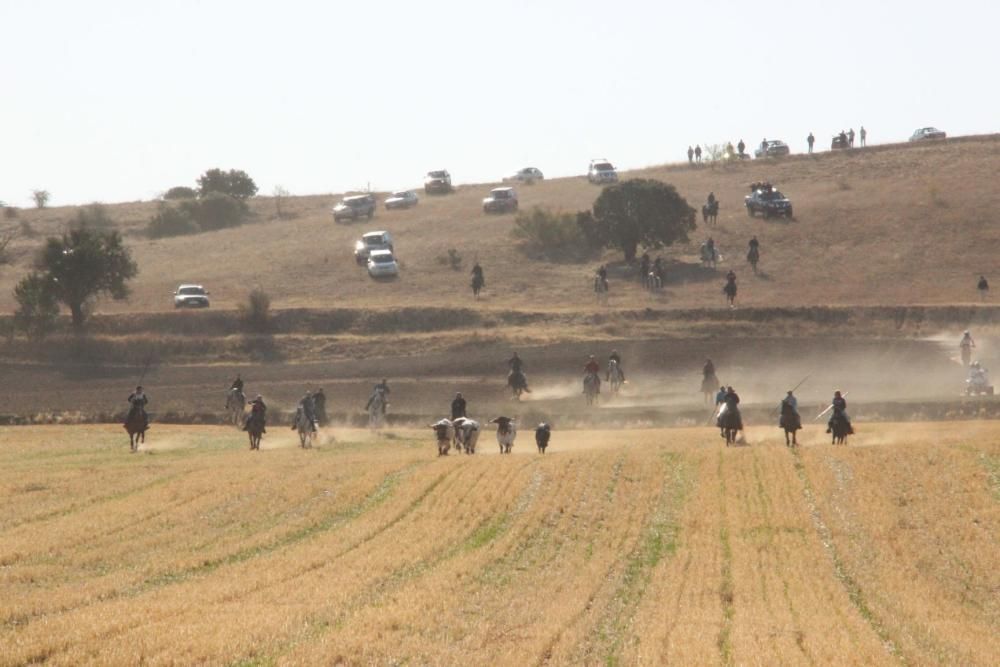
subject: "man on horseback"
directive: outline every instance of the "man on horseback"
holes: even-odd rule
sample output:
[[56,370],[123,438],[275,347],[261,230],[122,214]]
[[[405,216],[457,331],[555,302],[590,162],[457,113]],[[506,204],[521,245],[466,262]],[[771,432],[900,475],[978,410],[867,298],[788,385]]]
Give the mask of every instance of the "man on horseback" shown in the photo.
[[230,389],[232,390],[236,390],[241,393],[243,393],[244,387],[244,382],[241,378],[241,374],[237,374],[236,378],[232,381]]
[[786,446],[788,443],[788,433],[791,433],[792,437],[791,444],[797,444],[796,435],[796,431],[801,429],[801,418],[797,410],[797,399],[790,389],[782,400],[779,407],[780,414],[779,423],[779,427],[785,429],[786,439]]
[[711,192],[710,192],[707,198],[707,205],[711,208],[716,202],[717,201],[713,191]]
[[743,425],[741,415],[738,408],[740,401],[739,397],[731,385],[726,388],[726,393],[723,401],[725,405],[725,411],[719,416],[718,425],[722,431],[722,437],[725,437],[725,430],[728,428],[739,432],[743,432]]
[[723,289],[730,307],[734,307],[735,300],[737,293],[736,275],[732,269],[727,273],[726,278],[727,282]]
[[472,278],[471,286],[475,296],[478,296],[479,292],[485,287],[485,281],[483,269],[477,261],[474,265],[471,272]]
[[842,420],[846,424],[847,434],[849,435],[854,433],[849,417],[846,412],[847,406],[846,400],[842,395],[841,391],[836,390],[831,403],[833,411],[830,419],[828,425],[827,433],[832,433],[833,426],[835,420]]
[[599,375],[599,364],[596,360],[595,355],[590,355],[588,361],[584,367],[585,374],[590,375]]
[[385,416],[388,403],[388,398],[390,391],[386,378],[383,378],[380,383],[377,383],[374,387],[372,393],[367,402],[365,408],[366,410],[370,409],[373,402],[375,402],[377,397],[381,397],[381,412],[383,417]]
[[259,393],[250,403],[250,411],[245,420],[243,430],[248,432],[251,422],[259,423],[261,429],[261,434],[266,433],[266,405],[261,395]]
[[316,432],[316,421],[315,403],[312,395],[308,390],[298,404],[296,415],[296,419],[291,427],[292,430],[296,430],[299,415],[304,415],[309,422],[312,432]]
[[149,424],[148,415],[145,408],[149,401],[148,397],[144,392],[142,386],[137,386],[134,392],[128,397],[128,402],[130,407],[125,424],[128,425],[129,421],[137,414],[141,416],[144,429],[148,429]]
[[975,347],[975,343],[971,336],[970,331],[966,329],[960,342],[961,357],[963,366],[968,367],[971,360],[972,351]]
[[509,368],[508,379],[508,385],[513,388],[519,387],[525,392],[530,393],[530,389],[528,388],[526,376],[523,370],[523,362],[516,351],[515,351],[507,362]]
[[609,367],[606,376],[606,381],[610,381],[610,362],[614,361],[618,368],[618,372],[621,382],[625,383],[625,377],[623,369],[621,356],[616,349],[613,349],[609,357]]
[[466,402],[461,392],[458,392],[451,404],[451,418],[453,421],[457,419],[467,417],[466,412],[467,407]]
[[755,235],[754,235],[747,245],[750,251],[755,252],[753,251],[759,252],[759,242]]

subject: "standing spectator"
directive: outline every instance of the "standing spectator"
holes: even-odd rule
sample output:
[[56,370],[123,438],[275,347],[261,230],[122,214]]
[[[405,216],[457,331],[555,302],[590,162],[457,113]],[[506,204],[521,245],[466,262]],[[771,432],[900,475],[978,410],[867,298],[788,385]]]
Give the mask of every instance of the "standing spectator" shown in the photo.
[[853,148],[854,146],[855,133],[853,129],[854,128],[850,128],[847,135],[848,139],[848,143],[849,147]]
[[687,152],[689,163],[689,164],[693,164],[694,152],[693,148],[690,145],[687,151]]
[[810,132],[807,138],[808,148],[808,153],[811,154],[813,153],[815,138],[812,132]]
[[696,161],[700,163],[702,159],[702,150],[700,146],[701,145],[696,145],[695,150],[695,155]]
[[451,405],[451,419],[455,420],[462,417],[466,417],[467,403],[460,391],[456,396]]
[[981,275],[978,282],[977,286],[980,296],[981,300],[985,300],[988,296],[989,286],[988,282],[985,276]]
[[740,157],[744,156],[746,146],[744,142],[741,137],[737,145],[738,154]]
[[860,146],[865,148],[866,144],[867,132],[863,125],[860,128],[859,136],[860,138]]

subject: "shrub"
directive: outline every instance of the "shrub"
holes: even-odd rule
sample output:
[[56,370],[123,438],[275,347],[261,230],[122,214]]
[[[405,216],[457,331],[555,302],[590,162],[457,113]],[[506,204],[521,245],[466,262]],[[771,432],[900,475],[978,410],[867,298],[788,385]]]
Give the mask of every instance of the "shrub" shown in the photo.
[[199,199],[182,202],[180,205],[198,225],[203,232],[241,225],[248,214],[248,208],[245,202],[230,195],[217,192],[211,192]]
[[168,200],[174,200],[195,199],[198,195],[197,191],[193,188],[185,186],[175,186],[166,191],[163,196],[163,199]]
[[239,199],[253,197],[258,191],[257,186],[247,173],[241,170],[232,170],[225,172],[219,169],[209,169],[197,181],[199,195],[204,197],[213,192],[226,194]]
[[15,287],[14,292],[18,307],[14,314],[14,327],[25,334],[30,340],[41,340],[55,328],[59,310],[57,299],[50,287],[50,280],[45,276],[36,272],[32,272],[23,278]]
[[543,208],[536,207],[527,212],[520,212],[515,219],[515,226],[512,231],[512,236],[519,241],[524,249],[531,253],[555,260],[583,260],[593,256],[596,247],[587,234],[585,229],[580,223],[581,214],[559,212],[555,213]]
[[45,190],[34,190],[32,193],[33,200],[34,200],[36,207],[40,209],[45,208],[50,198],[50,193]]
[[17,207],[9,206],[4,206],[4,217],[9,220],[18,218],[19,209]]
[[251,291],[245,304],[240,304],[240,311],[242,318],[251,329],[258,331],[264,331],[268,329],[270,321],[270,307],[271,301],[269,295],[259,287]]
[[98,203],[94,203],[78,209],[70,225],[75,228],[86,228],[94,230],[107,230],[113,227],[114,223],[106,207]]
[[198,223],[193,220],[189,211],[177,206],[161,205],[157,213],[150,221],[147,227],[147,234],[152,238],[159,238],[191,234],[201,231]]

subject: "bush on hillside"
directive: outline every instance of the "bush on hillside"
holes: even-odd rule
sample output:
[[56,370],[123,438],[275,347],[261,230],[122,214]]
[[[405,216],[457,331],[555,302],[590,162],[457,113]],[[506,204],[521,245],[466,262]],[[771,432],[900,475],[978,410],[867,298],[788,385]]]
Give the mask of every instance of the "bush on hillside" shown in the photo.
[[201,231],[200,227],[191,216],[189,211],[177,206],[161,205],[156,215],[151,218],[147,227],[147,234],[152,238],[159,238],[193,234]]
[[53,331],[55,327],[59,311],[58,303],[53,291],[50,287],[50,279],[36,272],[32,272],[26,276],[15,286],[14,293],[18,306],[14,314],[13,320],[15,329],[22,332],[31,340],[40,340]]
[[257,193],[258,189],[252,178],[245,172],[241,170],[231,170],[227,172],[217,169],[210,169],[197,179],[198,191],[199,195],[204,197],[213,192],[226,194],[239,199],[244,199],[252,197]]
[[69,225],[74,228],[85,228],[104,231],[114,227],[114,223],[107,208],[103,205],[99,203],[95,203],[77,209],[74,217]]
[[268,329],[270,321],[270,307],[271,301],[269,296],[265,291],[260,288],[255,288],[248,296],[247,302],[239,305],[240,314],[245,323],[254,331],[262,332]]
[[41,209],[45,208],[50,199],[50,193],[46,190],[34,190],[32,193],[32,197],[34,201],[36,208]]
[[181,208],[187,210],[191,217],[203,231],[217,230],[242,224],[247,216],[249,210],[245,202],[230,195],[212,191],[200,199],[181,202]]
[[163,198],[165,200],[176,200],[195,199],[198,195],[197,191],[193,188],[185,186],[176,186],[169,189],[164,193]]
[[600,244],[594,242],[581,224],[581,218],[588,214],[555,212],[535,206],[531,211],[519,213],[515,219],[515,226],[511,233],[528,253],[553,260],[570,261],[581,261],[592,257]]

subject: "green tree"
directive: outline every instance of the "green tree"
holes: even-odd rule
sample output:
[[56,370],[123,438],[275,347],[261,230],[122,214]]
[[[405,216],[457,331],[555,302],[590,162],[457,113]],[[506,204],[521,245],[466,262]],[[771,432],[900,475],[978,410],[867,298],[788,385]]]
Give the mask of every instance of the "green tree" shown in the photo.
[[14,326],[32,340],[40,340],[53,330],[59,313],[58,303],[51,287],[51,280],[46,276],[37,272],[32,272],[26,276],[15,286],[14,293],[18,306],[14,314]]
[[230,195],[218,192],[209,192],[200,199],[181,202],[180,206],[198,225],[202,231],[208,231],[241,225],[248,214],[247,204],[243,201]]
[[198,191],[199,195],[203,197],[212,192],[223,193],[239,199],[246,199],[254,196],[258,190],[257,186],[247,173],[241,170],[231,170],[227,172],[217,169],[210,169],[197,179]]
[[163,200],[174,200],[193,199],[197,197],[198,193],[194,188],[183,186],[176,186],[167,190],[163,195]]
[[165,204],[161,202],[157,212],[150,220],[147,227],[147,233],[150,238],[159,238],[197,233],[201,230],[198,223],[194,221],[190,212],[184,208]]
[[639,246],[654,249],[688,240],[687,234],[695,229],[695,210],[677,192],[673,185],[650,179],[631,179],[604,188],[594,204],[592,216],[580,216],[579,221],[585,233],[606,247],[622,250],[627,261],[634,260]]
[[118,231],[104,232],[84,227],[75,227],[60,238],[52,237],[48,239],[39,258],[37,267],[48,284],[54,298],[69,308],[74,327],[79,331],[85,324],[87,303],[105,294],[116,300],[126,299],[129,293],[127,282],[138,274],[138,268]]

